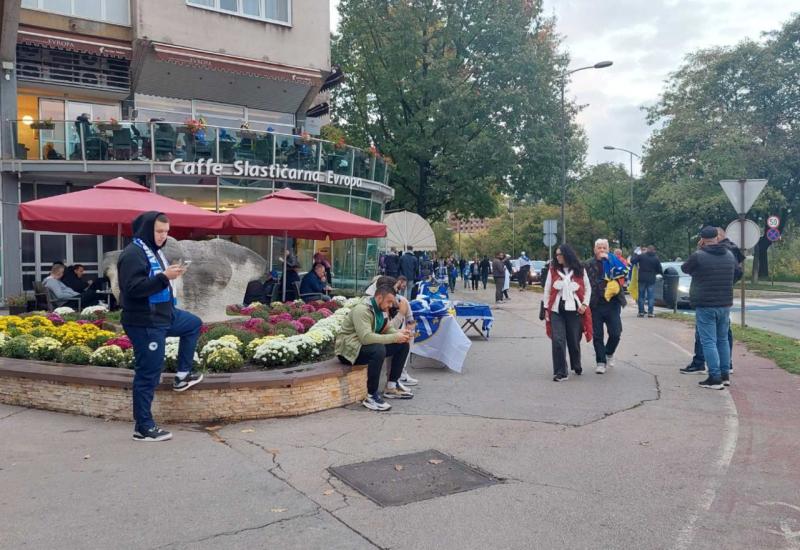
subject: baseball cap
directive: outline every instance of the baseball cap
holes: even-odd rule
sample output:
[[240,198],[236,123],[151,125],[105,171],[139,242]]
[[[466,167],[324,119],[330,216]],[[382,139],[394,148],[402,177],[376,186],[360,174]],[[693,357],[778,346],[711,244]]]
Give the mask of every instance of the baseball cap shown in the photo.
[[708,225],[702,228],[700,232],[700,237],[704,239],[711,239],[717,237],[717,231],[716,227]]

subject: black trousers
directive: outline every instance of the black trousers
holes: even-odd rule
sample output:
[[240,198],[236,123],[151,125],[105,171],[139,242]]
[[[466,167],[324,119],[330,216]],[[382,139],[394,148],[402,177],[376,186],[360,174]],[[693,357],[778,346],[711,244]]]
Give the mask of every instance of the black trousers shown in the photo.
[[479,286],[479,275],[472,275],[471,279],[472,285],[472,290],[478,290]]
[[528,275],[530,270],[530,266],[524,266],[519,269],[517,280],[520,290],[524,290],[527,286],[528,279]]
[[341,362],[349,364],[367,365],[367,390],[370,395],[377,393],[383,364],[386,357],[392,357],[391,368],[389,373],[388,380],[392,382],[397,382],[401,375],[408,355],[410,350],[410,345],[407,343],[402,344],[396,343],[387,345],[379,344],[371,344],[363,346],[360,351],[355,363],[351,363],[342,356],[338,357]]
[[488,273],[482,273],[481,276],[481,280],[483,285],[483,289],[485,289],[487,288],[488,278]]
[[[620,341],[622,331],[621,310],[621,305],[616,300],[610,303],[602,301],[597,305],[592,308],[593,344],[595,351],[597,363],[606,363],[608,355],[614,354]],[[605,341],[604,326],[607,328],[609,338]]]
[[502,301],[503,297],[503,293],[504,277],[494,277],[495,289],[495,298],[496,302]]
[[551,313],[551,318],[553,371],[554,375],[567,376],[568,372],[566,359],[568,350],[571,369],[576,372],[582,372],[580,343],[582,330],[582,320],[577,311],[565,311],[563,301],[560,301],[559,310]]

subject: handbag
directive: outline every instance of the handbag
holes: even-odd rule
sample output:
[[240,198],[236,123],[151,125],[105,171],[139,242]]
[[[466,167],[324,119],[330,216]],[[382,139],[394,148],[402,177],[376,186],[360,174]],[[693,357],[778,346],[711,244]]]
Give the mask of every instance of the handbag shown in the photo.
[[543,300],[540,301],[539,316],[539,320],[544,320],[545,318],[545,308]]

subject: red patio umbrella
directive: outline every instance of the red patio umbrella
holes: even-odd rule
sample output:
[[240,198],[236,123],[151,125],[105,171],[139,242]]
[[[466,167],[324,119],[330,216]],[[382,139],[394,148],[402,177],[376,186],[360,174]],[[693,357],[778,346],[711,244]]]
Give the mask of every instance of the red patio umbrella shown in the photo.
[[86,190],[20,203],[18,217],[24,228],[33,230],[102,235],[132,235],[132,221],[143,212],[154,210],[164,212],[170,219],[170,234],[178,238],[185,238],[194,235],[219,233],[224,223],[224,216],[151,192],[148,188],[118,176]]
[[[319,203],[311,196],[289,189],[283,189],[264,197],[253,203],[233,209],[226,214],[223,234],[266,235],[275,235],[305,239],[322,240],[328,239],[335,240],[354,238],[377,238],[386,236],[386,227],[383,223],[377,222]],[[283,275],[283,299],[286,294],[286,276]]]
[[251,203],[234,209],[226,213],[223,234],[260,235],[286,235],[297,238],[319,240],[339,240],[351,238],[377,238],[386,236],[386,228],[384,224],[319,203],[311,196],[289,189],[282,189]]

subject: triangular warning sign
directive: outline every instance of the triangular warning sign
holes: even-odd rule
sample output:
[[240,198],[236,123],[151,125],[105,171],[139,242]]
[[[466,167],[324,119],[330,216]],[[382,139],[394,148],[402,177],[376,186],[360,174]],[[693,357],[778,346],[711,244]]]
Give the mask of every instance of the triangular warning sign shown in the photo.
[[[767,183],[767,179],[749,179],[747,180],[721,180],[720,184],[734,208],[737,214],[746,214],[750,209],[760,194],[763,190]],[[742,191],[742,182],[744,182],[744,188]]]

